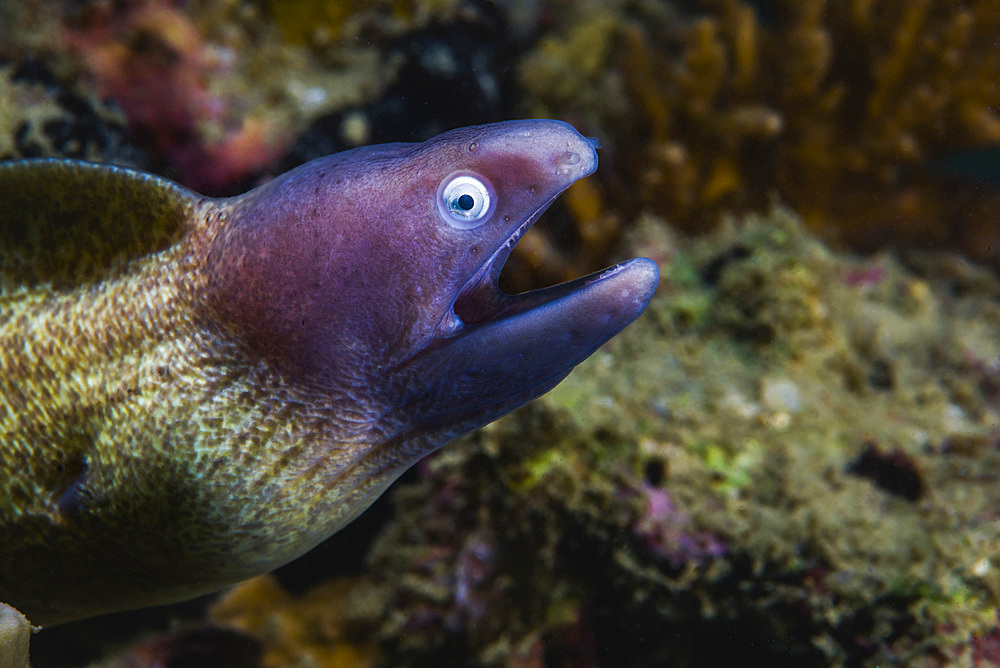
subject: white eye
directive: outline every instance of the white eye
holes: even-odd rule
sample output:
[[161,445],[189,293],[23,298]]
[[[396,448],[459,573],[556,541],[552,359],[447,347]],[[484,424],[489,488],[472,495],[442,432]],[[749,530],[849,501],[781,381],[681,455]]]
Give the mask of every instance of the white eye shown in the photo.
[[448,223],[457,229],[473,229],[483,224],[491,213],[494,199],[494,191],[486,179],[470,172],[459,172],[451,175],[442,182],[438,192],[438,203],[441,214]]

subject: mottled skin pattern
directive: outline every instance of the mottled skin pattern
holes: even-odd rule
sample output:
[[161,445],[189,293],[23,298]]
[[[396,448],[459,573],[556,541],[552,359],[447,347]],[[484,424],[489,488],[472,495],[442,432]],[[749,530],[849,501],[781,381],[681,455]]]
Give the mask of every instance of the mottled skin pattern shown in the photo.
[[[566,187],[597,167],[593,147],[570,127],[556,121],[523,121],[457,130],[421,144],[369,147],[314,161],[238,198],[206,199],[167,181],[129,170],[63,161],[28,161],[0,165],[0,600],[19,608],[34,624],[51,624],[101,613],[188,598],[275,568],[316,545],[364,510],[408,466],[448,441],[496,418],[549,389],[579,362],[641,313],[659,280],[653,263],[640,259],[566,285],[511,298],[495,288],[501,264],[527,225]],[[438,204],[440,186],[465,169],[492,184],[494,205],[484,222],[470,230],[449,225]]]

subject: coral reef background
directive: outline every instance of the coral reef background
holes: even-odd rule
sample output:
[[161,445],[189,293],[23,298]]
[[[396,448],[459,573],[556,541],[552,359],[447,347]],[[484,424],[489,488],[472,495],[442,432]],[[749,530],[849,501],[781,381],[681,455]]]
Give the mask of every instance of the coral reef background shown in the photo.
[[519,244],[503,279],[514,290],[577,276],[633,253],[659,261],[665,279],[650,311],[547,396],[424,461],[358,521],[305,558],[217,597],[155,611],[114,616],[43,631],[31,643],[35,665],[401,666],[992,665],[1000,661],[1000,426],[1000,97],[1000,6],[993,0],[557,1],[462,2],[455,0],[136,1],[0,0],[0,158],[60,155],[145,167],[213,195],[239,192],[314,156],[372,142],[419,140],[458,125],[529,116],[560,117],[602,141],[600,171],[570,189]]

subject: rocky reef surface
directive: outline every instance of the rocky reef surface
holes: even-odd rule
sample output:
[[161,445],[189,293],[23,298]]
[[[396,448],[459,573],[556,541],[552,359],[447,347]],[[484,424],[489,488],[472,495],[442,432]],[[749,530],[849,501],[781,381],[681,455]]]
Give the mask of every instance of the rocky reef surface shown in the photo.
[[[149,656],[213,656],[223,665],[244,665],[250,650],[257,665],[532,666],[633,665],[725,665],[737,660],[802,665],[986,665],[998,659],[1000,596],[1000,483],[1000,285],[992,274],[956,256],[917,254],[860,258],[829,251],[786,209],[727,222],[697,241],[678,238],[651,216],[637,222],[626,243],[628,252],[644,252],[661,260],[665,279],[647,314],[541,399],[425,460],[367,515],[298,564],[240,586],[209,602],[206,613],[192,605],[180,630],[140,641],[99,665],[132,666]],[[39,634],[36,648],[79,633],[114,636],[115,617]]]

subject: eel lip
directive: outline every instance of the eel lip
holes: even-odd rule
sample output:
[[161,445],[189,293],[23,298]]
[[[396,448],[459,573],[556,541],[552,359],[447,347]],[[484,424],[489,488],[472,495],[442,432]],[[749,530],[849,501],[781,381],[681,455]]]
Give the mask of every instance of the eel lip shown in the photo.
[[[501,321],[535,309],[542,309],[574,294],[595,283],[612,279],[636,261],[644,262],[646,258],[639,258],[618,264],[566,282],[514,295],[509,295],[500,290],[494,281],[479,284],[467,293],[464,289],[454,308],[456,314],[468,327]],[[643,298],[643,309],[651,294],[651,293]]]
[[[478,304],[476,314],[484,319],[470,325],[460,326],[454,334],[409,360],[407,394],[421,401],[407,403],[410,419],[424,425],[458,423],[479,426],[549,390],[577,365],[644,312],[658,284],[660,275],[656,263],[647,258],[634,258],[615,266],[563,284],[514,296],[503,295],[507,300],[496,310]],[[501,293],[487,283],[488,293],[478,287],[473,296]]]

